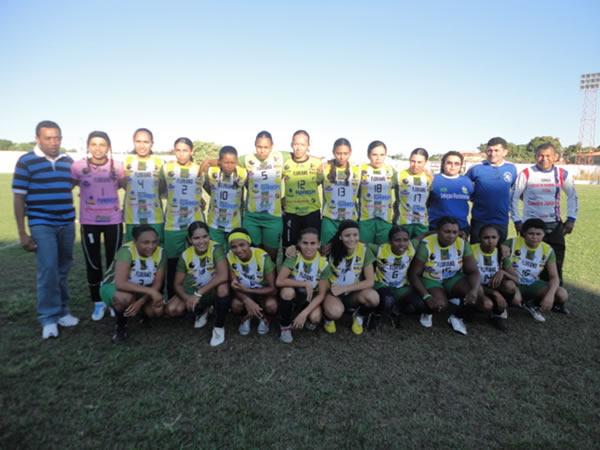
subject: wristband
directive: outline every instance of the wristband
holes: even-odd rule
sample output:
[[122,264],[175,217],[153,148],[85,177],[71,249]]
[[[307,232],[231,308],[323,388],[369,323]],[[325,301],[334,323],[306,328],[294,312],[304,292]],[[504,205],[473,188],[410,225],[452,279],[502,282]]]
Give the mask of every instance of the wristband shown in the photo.
[[427,294],[422,297],[423,302],[424,301],[425,301],[433,297],[432,296],[430,293]]

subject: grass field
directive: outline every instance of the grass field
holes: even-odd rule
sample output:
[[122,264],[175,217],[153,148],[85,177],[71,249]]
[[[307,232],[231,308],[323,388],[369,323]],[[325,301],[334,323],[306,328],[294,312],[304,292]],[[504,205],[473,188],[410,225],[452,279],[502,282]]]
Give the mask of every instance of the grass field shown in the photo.
[[35,317],[34,258],[16,246],[10,247],[16,238],[9,187],[10,176],[0,176],[0,204],[6,213],[0,220],[0,272],[4,276],[0,289],[0,449],[100,447],[133,448],[197,447],[206,448],[507,448],[597,448],[600,444],[600,286],[597,268],[600,240],[595,231],[600,212],[600,187],[579,186],[581,208],[574,235],[569,236],[565,276],[575,314],[569,317],[549,313],[546,324],[535,323],[524,311],[511,311],[508,334],[501,334],[482,319],[469,325],[469,337],[456,336],[440,318],[429,331],[420,327],[415,318],[407,317],[398,330],[385,325],[374,333],[356,337],[349,330],[350,320],[340,323],[336,335],[302,332],[289,347],[278,342],[275,330],[267,336],[238,337],[233,319],[227,321],[227,343],[216,350],[208,346],[210,329],[194,330],[189,320],[162,320],[148,327],[130,326],[131,340],[121,347],[110,344],[113,321],[91,322],[83,260],[79,246],[71,276],[72,310],[83,322],[73,329],[61,329],[61,338],[43,343]]

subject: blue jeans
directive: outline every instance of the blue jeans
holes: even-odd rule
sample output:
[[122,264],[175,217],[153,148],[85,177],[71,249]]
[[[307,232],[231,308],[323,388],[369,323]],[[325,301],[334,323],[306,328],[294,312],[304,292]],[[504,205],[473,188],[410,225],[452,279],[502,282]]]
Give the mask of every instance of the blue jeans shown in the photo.
[[36,253],[37,267],[37,304],[38,320],[43,325],[57,323],[59,318],[69,313],[68,306],[69,297],[67,285],[67,276],[73,261],[73,249],[75,234],[74,222],[69,224],[57,226],[37,225],[30,227],[31,236],[37,245]]

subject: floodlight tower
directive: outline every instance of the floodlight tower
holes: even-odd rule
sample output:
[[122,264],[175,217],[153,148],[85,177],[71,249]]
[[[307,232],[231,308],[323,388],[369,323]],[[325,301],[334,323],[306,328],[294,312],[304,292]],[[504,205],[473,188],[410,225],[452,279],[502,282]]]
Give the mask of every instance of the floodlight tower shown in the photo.
[[598,92],[600,88],[600,73],[590,73],[581,75],[580,88],[584,94],[582,115],[580,125],[579,142],[582,149],[595,148],[595,135],[597,112],[597,108]]

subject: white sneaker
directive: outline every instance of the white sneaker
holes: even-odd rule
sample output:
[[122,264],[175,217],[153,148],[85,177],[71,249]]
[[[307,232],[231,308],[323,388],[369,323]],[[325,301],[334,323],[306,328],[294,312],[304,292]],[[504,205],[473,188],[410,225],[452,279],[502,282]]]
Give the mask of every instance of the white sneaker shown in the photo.
[[534,320],[538,322],[545,322],[545,318],[541,313],[538,307],[533,305],[523,305],[523,308],[528,311]]
[[102,320],[106,312],[107,308],[104,302],[95,302],[94,305],[94,310],[91,317],[93,321],[98,321]]
[[240,335],[245,336],[249,334],[251,329],[251,321],[249,318],[241,323],[238,330]]
[[210,346],[215,347],[221,345],[225,340],[225,332],[223,327],[214,327],[212,332],[212,336],[210,342]]
[[67,314],[64,316],[58,319],[58,325],[62,326],[63,327],[71,327],[75,326],[79,323],[79,319],[70,314]]
[[194,328],[199,329],[204,327],[207,323],[208,311],[207,311],[200,315],[197,315],[194,324]]
[[448,301],[449,304],[454,304],[452,305],[460,306],[461,300],[460,298],[450,298]]
[[432,314],[430,314],[422,313],[420,317],[420,323],[423,327],[427,328],[431,328],[432,326]]
[[467,335],[467,330],[465,325],[463,319],[459,318],[454,315],[450,315],[448,318],[448,323],[450,324],[454,331],[458,333],[463,335]]
[[259,323],[258,328],[257,330],[259,335],[264,335],[268,333],[270,329],[270,326],[268,321],[264,319],[261,319]]
[[60,335],[59,334],[58,328],[56,323],[51,323],[53,324],[48,324],[43,326],[42,335],[42,339],[47,340],[45,339],[49,339],[51,336],[56,338]]
[[116,313],[114,309],[111,307],[108,308],[111,318],[112,316],[112,318],[116,317]]
[[280,340],[280,341],[284,343],[289,344],[293,342],[292,327],[290,326],[286,326],[288,327],[281,327]]

